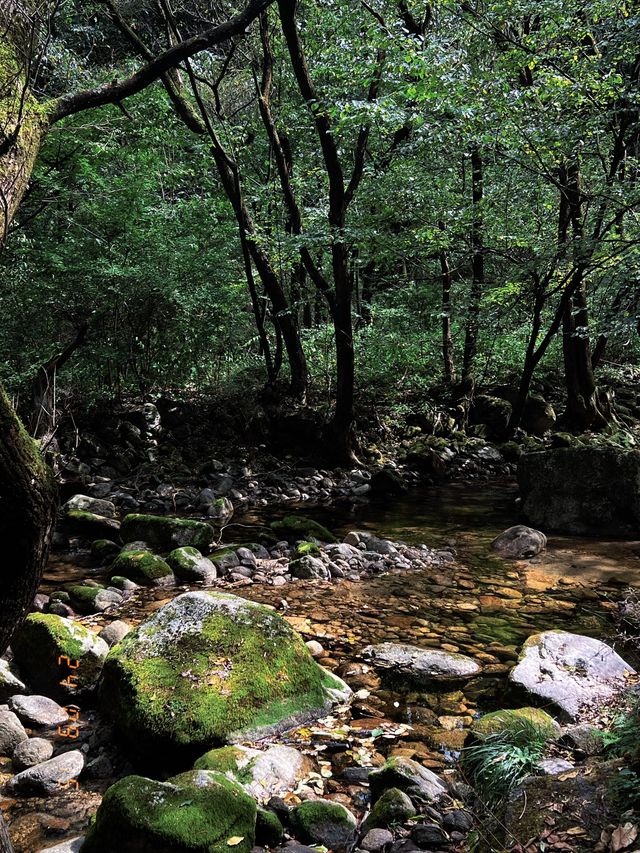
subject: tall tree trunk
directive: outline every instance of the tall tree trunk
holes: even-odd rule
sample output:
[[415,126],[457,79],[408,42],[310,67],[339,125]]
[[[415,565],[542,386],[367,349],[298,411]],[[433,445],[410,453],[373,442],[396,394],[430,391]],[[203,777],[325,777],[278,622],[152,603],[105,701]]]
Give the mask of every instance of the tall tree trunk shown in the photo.
[[477,349],[477,341],[479,326],[480,305],[484,284],[483,210],[482,205],[484,192],[483,185],[484,178],[483,171],[483,162],[479,147],[476,143],[471,150],[473,216],[471,237],[472,257],[472,281],[465,337],[463,360],[463,378],[475,380],[475,360]]
[[335,296],[333,307],[333,318],[336,352],[336,398],[334,414],[327,431],[331,442],[330,446],[339,460],[355,463],[357,459],[355,455],[355,436],[354,425],[355,421],[354,404],[355,364],[352,309],[353,281],[348,268],[349,253],[346,244],[339,242],[332,247]]
[[[454,350],[451,329],[451,296],[452,280],[448,254],[444,247],[440,253],[439,258],[440,262],[442,290],[441,295],[442,339],[443,370],[445,381],[450,384],[453,382],[455,373]],[[440,221],[438,226],[443,233],[445,229],[444,222]]]

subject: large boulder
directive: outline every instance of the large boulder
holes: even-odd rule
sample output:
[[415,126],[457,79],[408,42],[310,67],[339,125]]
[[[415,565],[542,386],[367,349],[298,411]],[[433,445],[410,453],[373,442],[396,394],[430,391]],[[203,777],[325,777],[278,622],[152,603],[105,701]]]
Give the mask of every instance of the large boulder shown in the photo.
[[272,796],[279,796],[294,791],[300,781],[304,779],[313,769],[313,763],[309,758],[292,747],[284,745],[274,745],[263,751],[235,744],[208,751],[195,762],[194,769],[210,770],[222,773],[241,784],[247,793],[259,802],[267,802]]
[[67,618],[52,614],[33,613],[29,615],[12,640],[13,653],[20,670],[32,688],[52,697],[66,701],[95,687],[108,651],[108,645],[94,633],[83,626]]
[[356,837],[356,818],[340,803],[320,799],[318,800],[308,800],[296,806],[290,814],[290,821],[291,829],[296,838],[305,844],[320,845],[338,853],[345,853],[353,848]]
[[49,796],[63,791],[68,788],[68,784],[82,773],[85,761],[83,753],[79,750],[68,751],[41,763],[23,770],[12,778],[7,785],[7,790],[12,794],[39,796]]
[[175,578],[170,566],[160,557],[146,550],[123,550],[112,564],[110,571],[111,577],[124,577],[137,583],[155,586],[170,586],[175,583]]
[[117,514],[115,505],[112,501],[87,496],[81,494],[77,494],[68,500],[62,508],[64,514],[75,511],[86,511],[107,518],[115,518]]
[[324,713],[334,702],[346,699],[350,691],[345,684],[315,663],[301,637],[271,608],[227,594],[203,591],[186,593],[173,599],[112,649],[104,666],[102,703],[133,747],[142,752],[165,756],[197,753],[234,740],[286,729],[299,722]]
[[640,451],[583,446],[572,448],[561,448],[523,454],[519,460],[518,477],[524,515],[532,525],[554,531],[578,535],[640,536]]
[[151,549],[161,552],[167,552],[179,547],[189,546],[203,550],[209,550],[214,538],[214,529],[210,524],[197,520],[138,514],[128,514],[122,522],[121,535],[124,542],[145,541]]
[[516,525],[509,528],[493,540],[492,547],[500,556],[512,559],[527,559],[535,556],[546,548],[547,538],[543,533],[523,525]]
[[255,842],[256,804],[238,785],[219,774],[203,771],[191,771],[166,782],[161,782],[139,776],[131,776],[121,779],[107,790],[82,847],[82,853],[158,853],[165,851],[173,853],[249,853]]
[[579,720],[583,707],[611,701],[628,686],[628,676],[636,671],[605,643],[592,638],[560,631],[548,631],[530,637],[524,644],[518,663],[511,671],[509,677],[511,683],[548,705],[552,705],[570,720]]
[[25,693],[27,689],[26,686],[18,676],[12,671],[8,661],[0,657],[0,703],[4,703],[10,697],[20,693]]
[[460,654],[440,650],[424,649],[407,644],[389,643],[368,646],[362,651],[362,655],[380,674],[386,681],[407,683],[414,687],[427,687],[435,682],[447,681],[452,682],[466,680],[479,674],[481,666],[471,658]]

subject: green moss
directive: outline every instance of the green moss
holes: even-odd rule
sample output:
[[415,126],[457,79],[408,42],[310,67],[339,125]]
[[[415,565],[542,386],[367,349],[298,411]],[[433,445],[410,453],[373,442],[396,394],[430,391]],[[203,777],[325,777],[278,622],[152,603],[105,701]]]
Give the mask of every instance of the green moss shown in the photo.
[[365,833],[374,828],[385,828],[397,824],[401,824],[416,814],[416,810],[407,794],[397,788],[390,788],[382,794],[372,807],[371,811],[362,827],[362,832]]
[[290,515],[285,517],[281,520],[272,522],[270,526],[273,530],[286,535],[292,535],[299,539],[316,539],[323,542],[335,543],[337,540],[333,534],[325,527],[319,523],[304,516],[296,516]]
[[486,714],[474,723],[472,729],[474,735],[481,739],[491,734],[521,728],[524,720],[538,731],[543,738],[550,739],[559,734],[560,730],[558,723],[547,713],[540,709],[527,707],[511,710],[500,710]]
[[118,556],[112,565],[111,572],[116,576],[123,576],[136,582],[152,582],[172,578],[172,572],[170,566],[161,558],[147,551],[125,551]]
[[[191,771],[163,783],[137,776],[126,777],[107,790],[83,845],[83,853],[111,853],[115,848],[123,852],[147,849],[200,853],[229,853],[230,849],[242,853],[249,853],[255,841],[256,804],[238,785],[215,773],[195,773]],[[231,838],[241,838],[240,842],[230,848],[227,841]]]
[[253,779],[250,770],[253,762],[248,762],[246,766],[240,769],[239,764],[246,756],[245,752],[232,745],[210,750],[198,759],[194,764],[194,769],[199,769],[219,772],[224,774],[231,773],[242,783],[248,783]]
[[[241,601],[237,597],[215,593],[192,593],[186,595],[211,597],[212,601],[199,631],[178,633],[172,626],[170,642],[161,639],[170,607],[188,596],[181,596],[156,614],[147,624],[129,634],[109,655],[104,671],[103,694],[105,705],[134,745],[143,750],[153,750],[160,746],[176,751],[186,748],[203,750],[213,744],[222,745],[235,733],[273,726],[299,714],[305,714],[327,706],[327,688],[342,685],[315,663],[302,640],[283,619],[268,608],[246,602],[229,612],[224,609],[225,601]],[[153,651],[138,652],[145,645],[138,642],[141,633],[155,646]]]
[[356,825],[355,819],[345,807],[337,803],[324,800],[308,800],[295,807],[290,814],[290,821],[291,829],[296,838],[306,844],[314,844],[321,843],[334,850],[343,849],[349,846],[353,839]]
[[96,612],[95,600],[99,592],[105,588],[101,586],[67,585],[65,588],[70,598],[71,606],[80,613],[89,614]]
[[124,542],[144,541],[152,548],[162,552],[171,551],[178,547],[190,546],[206,550],[210,548],[214,535],[213,527],[208,523],[190,519],[168,517],[138,514],[128,514],[122,522],[121,534]]
[[298,559],[304,556],[321,556],[321,551],[317,544],[312,542],[300,542],[295,549],[295,555]]
[[256,845],[273,848],[279,846],[283,839],[284,835],[284,829],[281,822],[276,814],[266,809],[258,807],[256,823]]

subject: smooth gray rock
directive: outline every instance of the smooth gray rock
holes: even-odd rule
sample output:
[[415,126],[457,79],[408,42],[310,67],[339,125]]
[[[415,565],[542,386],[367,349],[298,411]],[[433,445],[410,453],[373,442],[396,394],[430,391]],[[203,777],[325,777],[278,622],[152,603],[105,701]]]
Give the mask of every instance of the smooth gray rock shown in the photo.
[[4,659],[0,659],[0,703],[6,702],[8,698],[17,694],[26,692],[26,686],[11,670],[9,663]]
[[68,712],[56,702],[46,696],[34,695],[20,695],[9,698],[8,706],[20,719],[24,723],[30,726],[43,727],[54,727],[66,723],[69,718]]
[[49,741],[43,738],[35,737],[22,742],[17,745],[12,756],[12,762],[14,767],[18,772],[42,763],[48,760],[52,757],[54,749],[53,744]]
[[627,687],[627,676],[636,672],[615,651],[601,641],[588,637],[560,631],[548,631],[530,637],[524,644],[518,663],[509,674],[510,682],[547,703],[551,703],[570,720],[579,722],[582,706],[590,706],[611,701]]
[[559,758],[549,758],[547,759],[543,759],[537,762],[536,767],[541,774],[552,776],[573,770],[574,766],[570,761]]
[[292,576],[301,579],[311,579],[330,580],[330,573],[328,568],[322,560],[312,556],[306,555],[290,563],[289,570]]
[[85,840],[85,836],[78,836],[51,847],[44,848],[40,853],[80,853]]
[[62,509],[65,514],[70,511],[76,511],[89,512],[107,518],[116,518],[117,511],[114,503],[110,501],[79,494],[74,496],[64,504]]
[[378,853],[393,842],[394,835],[389,830],[380,828],[375,828],[368,831],[361,841],[359,847],[371,853]]
[[110,647],[121,641],[130,631],[131,627],[125,622],[121,620],[115,620],[115,621],[106,626],[99,632],[98,636],[106,642]]
[[435,681],[456,681],[470,678],[481,672],[481,666],[471,658],[463,655],[440,650],[424,649],[407,644],[391,643],[367,646],[362,652],[362,657],[366,660],[388,680],[401,680],[417,687],[427,686]]
[[16,715],[10,711],[4,708],[0,710],[0,755],[11,757],[18,744],[28,739],[28,736],[22,724]]
[[7,785],[8,790],[13,794],[37,795],[48,796],[67,788],[67,783],[77,778],[81,773],[84,767],[84,754],[78,750],[73,750],[59,755],[49,760],[21,772],[11,779]]
[[512,559],[526,559],[536,556],[546,547],[547,537],[541,532],[524,525],[517,525],[509,528],[493,540],[492,547],[500,556]]
[[374,803],[387,789],[396,788],[410,795],[416,793],[422,798],[429,800],[436,800],[448,791],[445,784],[437,775],[417,762],[407,758],[397,756],[387,760],[383,766],[370,772],[369,779],[372,799]]

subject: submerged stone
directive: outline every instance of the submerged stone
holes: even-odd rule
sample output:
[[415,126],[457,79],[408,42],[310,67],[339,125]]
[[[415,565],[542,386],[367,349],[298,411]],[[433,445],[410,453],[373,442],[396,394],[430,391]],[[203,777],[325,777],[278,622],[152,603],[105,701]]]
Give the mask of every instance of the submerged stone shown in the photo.
[[527,559],[535,556],[546,548],[547,540],[545,534],[524,525],[516,525],[509,528],[493,540],[492,547],[501,556],[512,559]]
[[135,749],[151,754],[197,752],[238,739],[284,730],[301,721],[321,715],[336,701],[344,700],[350,692],[346,684],[316,664],[301,638],[282,617],[269,608],[225,593],[189,592],[174,598],[113,648],[107,659],[103,677],[102,704]]
[[424,687],[438,681],[452,681],[465,680],[478,674],[481,670],[481,666],[471,658],[460,654],[439,650],[424,649],[407,644],[393,643],[381,643],[383,644],[367,646],[361,654],[388,681],[402,681],[416,687]]
[[279,534],[281,533],[295,539],[314,539],[323,542],[327,542],[334,543],[338,541],[334,535],[323,525],[305,516],[289,515],[282,519],[271,523],[270,527]]

